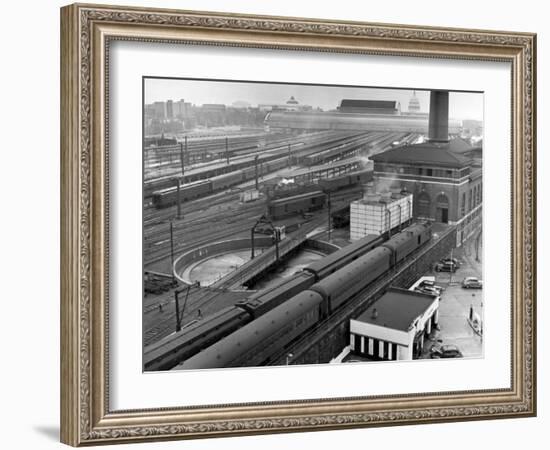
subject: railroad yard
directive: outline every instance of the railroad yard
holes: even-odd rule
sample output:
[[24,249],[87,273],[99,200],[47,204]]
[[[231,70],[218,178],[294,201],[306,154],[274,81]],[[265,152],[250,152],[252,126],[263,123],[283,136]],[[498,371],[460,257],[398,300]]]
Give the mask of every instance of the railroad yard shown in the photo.
[[[229,367],[409,360],[425,358],[476,357],[483,356],[483,303],[482,286],[480,263],[482,204],[482,122],[472,120],[463,122],[449,117],[449,91],[424,92],[369,88],[375,100],[345,98],[346,87],[332,91],[329,109],[300,103],[292,94],[286,103],[261,103],[282,87],[226,83],[216,95],[233,102],[193,104],[182,99],[145,103],[143,161],[143,366],[145,371],[188,370]],[[207,86],[220,88],[216,83],[180,80],[189,90],[198,89],[205,98],[213,99]],[[314,102],[321,88],[314,86],[294,87]],[[377,99],[381,94],[409,101],[409,112],[403,112],[399,101]],[[256,91],[256,106],[235,99],[236,91],[245,97]],[[429,113],[421,110],[419,96],[430,105]],[[470,256],[475,246],[475,265]]]
[[[317,132],[300,134],[282,139],[276,134],[260,133],[247,140],[248,155],[240,140],[220,139],[224,143],[220,151],[218,137],[212,139],[211,161],[185,165],[183,171],[189,176],[199,177],[197,181],[210,181],[209,175],[222,171],[229,175],[240,174],[244,169],[232,170],[232,166],[243,167],[244,162],[255,163],[249,154],[258,154],[259,146],[264,150],[259,154],[278,163],[271,167],[268,162],[258,166],[259,199],[248,202],[241,201],[242,193],[255,188],[255,179],[239,180],[180,203],[162,207],[156,206],[153,199],[156,191],[151,188],[151,196],[146,186],[144,194],[144,271],[171,276],[171,267],[175,256],[211,243],[229,239],[248,238],[253,225],[267,210],[269,188],[281,174],[315,174],[308,184],[315,187],[320,178],[335,179],[347,173],[366,171],[368,155],[386,150],[397,143],[413,142],[419,135],[412,133],[368,133]],[[144,343],[148,345],[174,332],[176,328],[175,288],[162,277],[162,292],[155,293],[154,287],[144,296]],[[243,294],[221,289],[193,286],[186,292],[187,302],[181,316],[182,325],[193,322],[201,315],[213,313],[241,298]],[[172,155],[174,146],[169,146],[166,156],[147,159],[144,170],[146,185],[164,187],[169,173],[174,177],[182,174],[181,158]],[[319,234],[327,229],[327,209],[326,204],[322,209],[310,211],[306,216],[283,218],[274,222],[279,225],[293,224],[290,228],[318,222],[314,229]],[[331,193],[332,209],[342,208],[363,195],[364,184],[357,184]],[[230,149],[239,149],[240,157],[226,159],[225,141]],[[209,150],[206,137],[199,140],[203,154]],[[327,173],[317,174],[318,169],[328,167]],[[180,188],[180,195],[187,188],[184,182]],[[162,171],[157,170],[159,165],[163,167]],[[156,148],[156,155],[162,154]]]

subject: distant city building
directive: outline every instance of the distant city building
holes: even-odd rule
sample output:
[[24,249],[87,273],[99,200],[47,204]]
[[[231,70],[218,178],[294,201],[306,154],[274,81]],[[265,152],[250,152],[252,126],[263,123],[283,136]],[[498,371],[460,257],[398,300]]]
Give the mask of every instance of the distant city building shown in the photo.
[[455,139],[448,142],[429,142],[399,147],[371,156],[370,159],[374,161],[374,180],[376,193],[391,189],[398,189],[414,194],[413,214],[416,218],[457,225],[457,245],[461,245],[463,241],[481,227],[482,199],[482,171],[480,165],[481,157],[477,162],[475,156],[481,154],[481,149],[470,145],[462,139]]
[[155,117],[159,119],[163,119],[167,117],[166,110],[166,106],[165,102],[159,101],[155,102],[154,102],[152,106],[153,106],[155,113]]
[[289,112],[304,111],[310,111],[313,109],[311,105],[304,105],[299,103],[293,95],[283,104],[259,104],[258,106],[261,111],[285,111]]
[[416,91],[413,91],[413,95],[409,101],[408,110],[409,113],[419,113],[421,108],[419,99],[416,96]]
[[172,100],[167,100],[166,105],[166,117],[169,119],[173,119],[174,117],[174,104]]
[[400,114],[401,110],[399,102],[395,101],[375,100],[347,99],[342,99],[338,111],[342,113],[372,114],[377,115],[381,114],[386,115],[395,115]]

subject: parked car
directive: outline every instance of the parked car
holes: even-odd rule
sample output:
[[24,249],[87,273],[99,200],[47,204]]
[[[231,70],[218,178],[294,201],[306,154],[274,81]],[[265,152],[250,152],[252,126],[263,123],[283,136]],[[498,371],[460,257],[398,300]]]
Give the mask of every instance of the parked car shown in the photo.
[[454,272],[458,269],[457,265],[451,262],[438,262],[435,267],[435,271],[440,272]]
[[455,258],[445,257],[447,258],[442,258],[441,261],[443,263],[450,263],[454,264],[457,268],[461,266],[461,264],[459,260]]
[[463,288],[474,289],[482,289],[483,281],[475,277],[467,277],[463,280],[462,285]]
[[430,357],[434,359],[439,358],[458,358],[463,357],[463,355],[459,348],[455,345],[451,344],[447,344],[445,345],[437,346],[433,346],[430,350]]
[[415,291],[418,292],[431,295],[434,296],[440,296],[440,292],[434,288],[433,287],[425,286],[419,286],[415,288]]
[[441,286],[437,285],[436,286],[433,280],[428,280],[424,279],[420,284],[419,287],[423,288],[426,287],[435,289],[440,295],[443,290],[445,289]]

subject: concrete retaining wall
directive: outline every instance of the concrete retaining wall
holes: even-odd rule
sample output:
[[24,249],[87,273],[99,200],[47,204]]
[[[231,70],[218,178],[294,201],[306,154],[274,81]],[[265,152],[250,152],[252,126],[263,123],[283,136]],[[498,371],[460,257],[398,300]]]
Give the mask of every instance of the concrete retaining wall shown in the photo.
[[[336,311],[335,316],[317,330],[315,335],[307,339],[307,343],[299,341],[294,347],[285,350],[285,354],[293,353],[292,364],[308,364],[327,363],[341,352],[342,348],[349,344],[349,327],[350,319],[356,317],[362,313],[383,294],[388,286],[394,286],[408,288],[421,276],[432,269],[433,263],[448,255],[456,243],[456,229],[452,229],[428,250],[411,261],[407,261],[406,265],[393,275],[388,275],[385,284],[373,286],[371,292],[365,294],[364,299],[357,303],[344,307],[344,311]],[[275,360],[274,365],[282,365],[286,363],[285,355],[281,355]]]
[[[174,263],[173,272],[177,279],[186,284],[192,284],[191,280],[185,279],[180,276],[180,273],[184,271],[184,269],[193,263],[218,255],[234,251],[239,251],[245,249],[250,249],[250,239],[244,238],[243,239],[239,239],[217,242],[187,252],[177,258]],[[259,248],[266,248],[272,245],[272,241],[271,237],[255,237],[255,246]]]

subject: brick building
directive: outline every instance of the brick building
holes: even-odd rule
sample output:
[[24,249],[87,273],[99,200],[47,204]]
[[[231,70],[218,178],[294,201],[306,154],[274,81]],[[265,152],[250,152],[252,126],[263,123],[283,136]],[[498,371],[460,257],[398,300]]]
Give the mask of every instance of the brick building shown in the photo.
[[457,226],[457,245],[461,245],[464,240],[480,229],[482,217],[482,189],[481,148],[472,147],[462,139],[456,139],[446,142],[428,142],[395,148],[370,157],[374,162],[374,180],[376,192],[383,192],[392,188],[398,188],[413,194],[413,215],[417,218],[422,218]]

